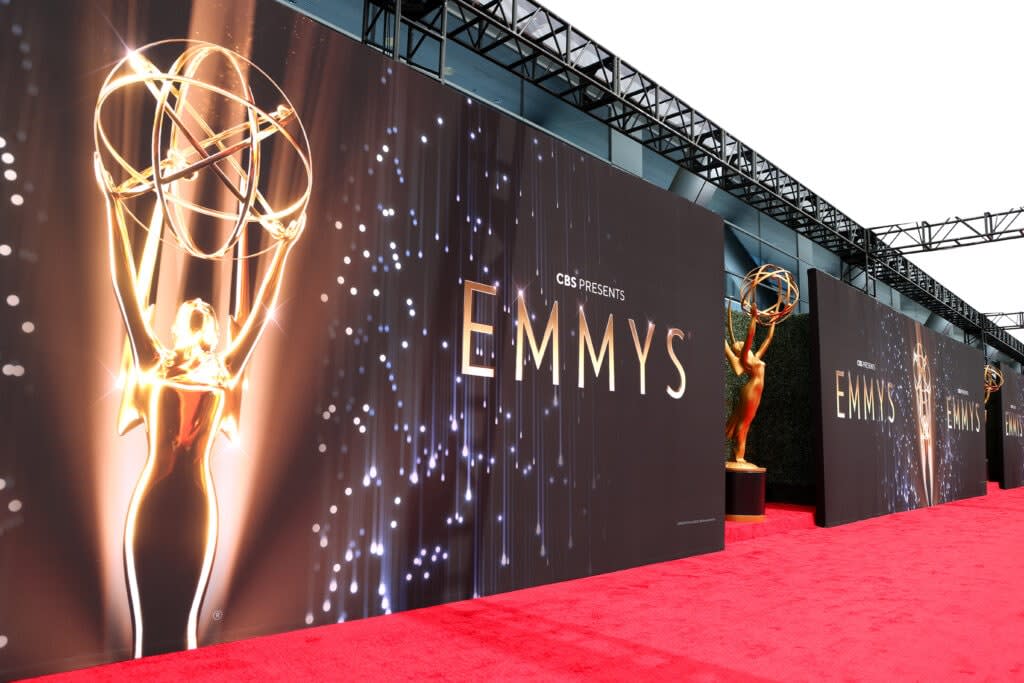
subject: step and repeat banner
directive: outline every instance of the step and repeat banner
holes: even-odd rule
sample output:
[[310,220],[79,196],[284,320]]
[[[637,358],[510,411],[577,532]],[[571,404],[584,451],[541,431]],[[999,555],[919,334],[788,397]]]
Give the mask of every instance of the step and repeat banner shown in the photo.
[[591,157],[269,0],[181,2],[94,0],[15,0],[0,3],[0,75],[5,95],[0,114],[0,281],[3,285],[0,478],[0,676],[45,672],[464,599],[723,548],[722,222],[712,214]]
[[989,480],[998,481],[1002,488],[1014,488],[1024,485],[1024,378],[1012,368],[1004,365],[999,368],[1004,380],[1002,388],[992,393],[986,405],[986,415],[988,426],[988,435],[987,444],[988,450]]
[[818,522],[830,526],[986,493],[984,392],[982,384],[983,354],[979,351],[941,335],[820,271],[810,272],[813,365],[817,373],[817,400]]

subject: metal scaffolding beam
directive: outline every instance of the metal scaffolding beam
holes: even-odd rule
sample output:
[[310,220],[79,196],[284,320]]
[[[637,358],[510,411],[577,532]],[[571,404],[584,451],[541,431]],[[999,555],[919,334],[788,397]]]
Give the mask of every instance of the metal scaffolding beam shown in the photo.
[[604,123],[839,255],[851,276],[865,276],[865,282],[879,280],[964,330],[966,337],[987,343],[1024,363],[1024,345],[906,259],[902,252],[859,224],[717,124],[551,12],[528,0],[364,0],[363,42],[444,80],[446,43],[453,42],[506,69]]
[[910,222],[876,227],[872,230],[887,244],[905,254],[910,254],[954,248],[1020,238],[1024,237],[1024,207],[996,213],[989,213],[969,218],[951,217],[935,222]]
[[986,313],[985,315],[1002,329],[1007,330],[1017,330],[1024,329],[1024,312],[1014,312],[1010,313]]

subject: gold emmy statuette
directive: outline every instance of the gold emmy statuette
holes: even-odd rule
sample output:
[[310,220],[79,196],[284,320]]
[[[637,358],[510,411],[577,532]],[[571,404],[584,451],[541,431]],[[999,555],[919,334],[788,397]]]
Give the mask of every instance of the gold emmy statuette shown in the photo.
[[984,403],[986,404],[992,394],[998,392],[1004,384],[1004,377],[1000,370],[992,364],[986,364],[984,368]]
[[935,503],[935,466],[933,424],[934,411],[931,372],[928,355],[923,343],[922,328],[919,322],[915,326],[916,340],[915,349],[913,353],[913,384],[915,411],[917,420],[919,448],[925,503],[930,506]]
[[[748,379],[740,390],[726,425],[725,436],[733,442],[732,454],[725,466],[730,470],[763,472],[764,469],[745,459],[745,455],[748,433],[761,401],[765,379],[765,363],[762,359],[774,335],[775,325],[790,316],[799,299],[799,291],[791,273],[785,269],[771,264],[765,264],[748,272],[742,282],[740,301],[743,310],[750,315],[750,322],[745,340],[739,343],[734,335],[731,307],[728,312],[728,328],[729,338],[725,343],[725,355],[732,369],[738,377],[746,373]],[[757,306],[758,287],[775,295],[775,301],[763,310]],[[767,335],[757,350],[752,349],[758,324],[768,327]]]
[[[113,68],[100,89],[94,116],[96,177],[106,202],[111,277],[127,334],[120,381],[123,391],[118,428],[120,435],[142,424],[149,443],[144,468],[132,494],[124,528],[124,561],[133,628],[133,656],[197,647],[197,621],[214,560],[218,529],[217,503],[211,473],[211,454],[218,431],[236,439],[245,368],[271,315],[279,293],[288,254],[303,230],[312,181],[308,137],[286,95],[262,70],[234,51],[209,43],[182,40],[154,43],[132,51]],[[210,303],[198,298],[183,300],[190,266],[201,259],[231,270],[229,330],[222,345],[216,313]],[[181,282],[158,282],[179,304],[170,329],[171,344],[165,346],[154,329],[157,275],[163,249],[184,251]],[[266,146],[274,140],[273,163],[290,162],[296,196],[273,207],[260,183]],[[146,140],[142,163],[129,162],[126,150],[140,147],[140,138]],[[139,118],[144,105],[155,106],[155,118]],[[215,128],[210,119],[236,119],[236,123]],[[257,95],[268,95],[269,108],[257,105]],[[208,232],[197,233],[196,223],[203,223]],[[198,245],[213,242],[219,246],[207,250]]]

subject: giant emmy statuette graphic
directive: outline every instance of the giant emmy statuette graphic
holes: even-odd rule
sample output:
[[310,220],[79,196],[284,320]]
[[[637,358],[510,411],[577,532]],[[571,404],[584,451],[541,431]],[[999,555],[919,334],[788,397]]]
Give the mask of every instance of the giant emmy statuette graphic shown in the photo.
[[[732,369],[737,376],[747,375],[748,379],[740,390],[726,425],[726,437],[733,442],[732,454],[726,465],[729,470],[763,470],[745,459],[747,439],[750,427],[759,407],[764,387],[766,365],[763,358],[773,338],[776,324],[788,317],[794,309],[799,298],[799,291],[790,272],[773,264],[766,264],[747,273],[742,283],[740,300],[743,310],[751,316],[745,340],[738,342],[733,331],[732,310],[728,310],[728,327],[729,339],[725,344],[725,355]],[[762,309],[757,306],[757,288],[773,293],[776,299],[772,304]],[[767,335],[757,350],[753,348],[756,330],[759,324],[768,327]]]
[[916,342],[913,354],[912,381],[915,411],[918,433],[918,440],[924,499],[927,506],[935,503],[935,461],[933,428],[934,402],[931,369],[928,354],[924,345],[921,325],[918,322],[915,326]]
[[984,368],[984,403],[987,404],[990,396],[1000,390],[1004,383],[1004,378],[999,368],[991,364],[986,364]]
[[[134,657],[197,646],[197,622],[213,564],[218,534],[217,502],[211,475],[211,456],[218,431],[236,439],[245,368],[271,316],[280,289],[288,254],[303,230],[312,180],[308,139],[293,106],[272,79],[243,56],[217,45],[194,41],[162,41],[131,52],[113,67],[99,92],[94,118],[96,176],[106,201],[111,276],[127,334],[122,369],[123,392],[118,427],[120,435],[142,424],[148,443],[145,465],[132,494],[124,528],[124,564],[132,618]],[[210,301],[231,300],[226,341],[221,344],[217,315],[209,302],[182,294],[204,286],[214,291],[222,281],[231,292],[209,291]],[[177,305],[167,345],[155,331],[157,287]],[[160,258],[173,256],[184,262],[178,282],[166,282]],[[226,279],[188,277],[202,264],[231,273]],[[267,158],[279,169],[272,191],[267,180]],[[129,152],[141,150],[139,162]]]

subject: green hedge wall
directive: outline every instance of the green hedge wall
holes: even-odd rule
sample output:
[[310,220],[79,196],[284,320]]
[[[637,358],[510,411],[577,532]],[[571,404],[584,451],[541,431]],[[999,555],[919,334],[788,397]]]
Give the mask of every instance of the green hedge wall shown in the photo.
[[[764,357],[766,364],[765,387],[760,406],[749,432],[746,459],[767,468],[767,496],[768,500],[809,504],[815,501],[815,473],[811,456],[812,450],[810,315],[794,315],[777,325],[774,338]],[[723,370],[725,378],[725,416],[730,414],[738,391],[747,377],[736,377],[725,358],[723,350]],[[750,318],[745,313],[733,311],[734,331],[739,341],[744,338]],[[766,329],[759,326],[754,347],[765,337]],[[723,452],[726,460],[730,455],[730,444],[726,439]]]

